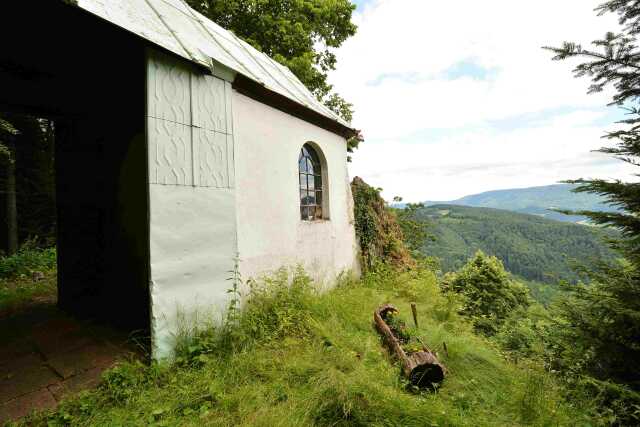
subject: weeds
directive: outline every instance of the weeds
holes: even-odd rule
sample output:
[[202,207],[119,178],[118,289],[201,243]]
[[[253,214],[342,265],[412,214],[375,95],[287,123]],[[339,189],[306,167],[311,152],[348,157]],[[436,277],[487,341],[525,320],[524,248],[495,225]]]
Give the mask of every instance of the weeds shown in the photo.
[[38,249],[33,244],[28,242],[15,254],[9,257],[0,257],[0,311],[4,313],[20,308],[26,303],[38,299],[55,300],[56,288],[56,248],[44,249]]
[[5,279],[14,278],[22,275],[29,276],[36,271],[53,270],[56,266],[56,248],[42,249],[37,248],[32,241],[28,241],[14,254],[7,257],[0,257],[0,279]]
[[[278,271],[274,275],[250,282],[244,305],[233,323],[224,323],[217,328],[202,329],[179,349],[181,361],[173,365],[144,365],[133,362],[118,366],[107,373],[98,389],[67,401],[53,414],[37,416],[28,421],[33,425],[177,425],[344,426],[519,425],[575,425],[576,420],[588,420],[589,401],[576,399],[571,405],[565,402],[553,379],[536,365],[510,364],[487,340],[472,333],[472,325],[457,314],[455,304],[440,293],[435,274],[429,271],[399,272],[380,267],[357,283],[345,277],[341,286],[319,295],[308,276],[300,269]],[[450,373],[437,393],[407,394],[397,366],[385,351],[372,325],[373,310],[383,303],[392,302],[403,313],[410,313],[409,303],[417,302],[421,328],[413,332],[430,344],[447,343],[448,355],[440,354]]]

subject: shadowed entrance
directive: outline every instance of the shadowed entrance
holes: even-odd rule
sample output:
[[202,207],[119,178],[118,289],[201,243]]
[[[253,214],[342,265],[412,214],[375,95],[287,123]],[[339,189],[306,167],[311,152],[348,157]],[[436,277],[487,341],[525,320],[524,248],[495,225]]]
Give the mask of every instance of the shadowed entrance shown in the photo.
[[53,404],[67,389],[74,390],[94,383],[100,372],[126,350],[123,344],[134,330],[148,336],[149,313],[148,270],[148,204],[145,129],[145,46],[141,40],[105,22],[88,19],[86,12],[59,2],[38,3],[36,14],[29,2],[13,2],[4,10],[0,36],[7,41],[0,52],[0,111],[29,114],[55,121],[55,166],[57,214],[58,299],[42,302],[10,315],[0,313],[0,415],[23,413],[32,407]]

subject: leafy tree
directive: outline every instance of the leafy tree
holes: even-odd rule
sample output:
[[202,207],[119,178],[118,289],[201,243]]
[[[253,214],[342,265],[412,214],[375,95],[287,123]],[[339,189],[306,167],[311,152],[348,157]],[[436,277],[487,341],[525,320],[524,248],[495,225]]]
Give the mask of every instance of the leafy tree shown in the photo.
[[[565,342],[567,348],[581,346],[584,354],[573,358],[570,352],[563,353],[565,364],[579,364],[585,372],[599,379],[611,379],[640,390],[640,322],[640,183],[598,179],[588,180],[579,179],[571,182],[581,184],[576,191],[603,195],[610,204],[621,208],[622,212],[579,212],[598,224],[620,229],[623,237],[612,244],[627,261],[614,263],[601,262],[589,272],[595,284],[588,287],[583,286],[570,289],[571,295],[560,307],[560,316],[568,333]],[[575,68],[575,76],[591,78],[590,93],[599,92],[609,86],[615,91],[611,104],[622,106],[628,110],[629,118],[623,121],[624,129],[606,134],[606,138],[616,142],[615,146],[599,150],[635,166],[640,166],[640,111],[638,104],[640,93],[640,50],[637,45],[637,37],[640,32],[640,2],[636,0],[608,0],[596,9],[600,14],[617,13],[622,28],[620,33],[607,33],[604,38],[593,42],[590,49],[568,42],[557,48],[546,48],[555,53],[554,59],[580,58],[585,61]]]
[[[401,209],[395,208],[391,208],[395,214],[398,223],[402,231],[404,241],[408,249],[412,251],[414,258],[423,256],[420,250],[424,245],[426,241],[433,237],[428,234],[427,227],[427,222],[420,220],[419,215],[420,210],[424,208],[424,203],[408,203]],[[394,202],[402,202],[402,197],[394,197]]]
[[530,302],[527,289],[520,284],[512,280],[499,259],[493,256],[488,256],[479,250],[471,260],[456,273],[447,273],[443,279],[443,289],[464,295],[465,303],[462,313],[472,318],[476,329],[480,332],[490,335],[495,334],[499,327],[509,316],[513,310],[529,307]]
[[[336,57],[332,50],[340,47],[344,41],[355,34],[357,28],[351,19],[356,6],[347,0],[187,0],[191,6],[226,29],[230,30],[245,41],[289,68],[317,98],[347,121],[351,121],[353,112],[352,105],[335,92],[328,82],[328,72],[336,68]],[[353,151],[361,141],[362,137],[354,137],[349,142],[349,151]]]

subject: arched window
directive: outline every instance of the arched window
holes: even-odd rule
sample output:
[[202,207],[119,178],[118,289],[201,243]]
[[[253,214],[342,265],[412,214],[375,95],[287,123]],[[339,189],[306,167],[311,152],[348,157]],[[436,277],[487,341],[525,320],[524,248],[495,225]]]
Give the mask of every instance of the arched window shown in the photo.
[[317,152],[310,144],[305,144],[302,148],[299,157],[299,175],[300,197],[300,205],[301,219],[311,221],[323,218],[322,206],[323,196],[323,188],[321,162]]

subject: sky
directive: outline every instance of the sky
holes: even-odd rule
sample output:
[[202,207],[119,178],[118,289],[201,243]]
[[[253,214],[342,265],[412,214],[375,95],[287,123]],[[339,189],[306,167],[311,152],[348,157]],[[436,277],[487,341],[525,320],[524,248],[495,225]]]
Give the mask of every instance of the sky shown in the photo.
[[359,26],[358,33],[337,50],[338,64],[330,79],[337,92],[355,105],[354,127],[361,129],[366,140],[356,152],[349,167],[351,176],[359,176],[372,185],[383,188],[383,195],[388,201],[397,195],[410,202],[429,200],[444,201],[490,190],[553,184],[565,179],[584,178],[631,179],[632,170],[622,162],[592,151],[608,143],[600,136],[616,127],[615,122],[625,116],[618,107],[607,107],[612,92],[587,95],[588,79],[575,79],[571,71],[576,62],[551,61],[552,54],[540,47],[560,45],[565,39],[587,45],[591,41],[619,28],[614,16],[598,16],[593,10],[601,0],[482,0],[439,1],[435,0],[358,0],[354,21]]

